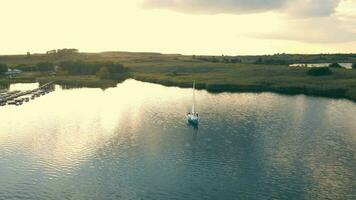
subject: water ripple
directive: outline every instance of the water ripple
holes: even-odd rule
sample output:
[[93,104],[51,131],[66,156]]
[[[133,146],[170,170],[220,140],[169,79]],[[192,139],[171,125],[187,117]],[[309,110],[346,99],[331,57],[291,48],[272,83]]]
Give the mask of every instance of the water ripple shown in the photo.
[[[184,116],[191,103],[191,93],[189,89],[171,88],[130,80],[105,91],[94,89],[58,90],[47,98],[43,98],[40,103],[29,104],[25,107],[18,107],[0,110],[1,121],[0,128],[0,199],[356,199],[356,125],[356,105],[350,101],[300,96],[284,96],[270,93],[210,94],[204,91],[197,91],[197,102],[201,120],[198,130],[188,126]],[[133,93],[131,88],[144,88],[142,93]]]

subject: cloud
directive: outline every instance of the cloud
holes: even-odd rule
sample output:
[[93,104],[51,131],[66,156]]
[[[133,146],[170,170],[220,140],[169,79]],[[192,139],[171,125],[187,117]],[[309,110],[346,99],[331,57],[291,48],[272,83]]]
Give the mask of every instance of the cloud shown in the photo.
[[313,43],[336,43],[349,42],[356,41],[356,23],[350,23],[353,17],[349,16],[345,16],[341,17],[330,16],[330,17],[317,18],[309,19],[301,19],[289,20],[285,31],[283,31],[276,33],[269,33],[257,34],[253,36],[263,39],[290,40],[294,40],[297,41]]
[[[275,12],[273,14],[283,21],[280,29],[268,29],[254,30],[256,33],[247,33],[246,37],[252,37],[262,39],[285,40],[290,40],[311,43],[339,43],[356,41],[356,22],[355,18],[356,8],[356,0],[144,0],[144,5],[148,8],[167,9],[179,12],[199,14],[218,14],[222,13],[237,14],[262,13],[269,12]],[[245,27],[250,30],[253,24],[257,25],[261,22],[253,22],[250,27]],[[270,23],[271,25],[281,23],[272,20]],[[247,21],[250,15],[245,15]],[[261,15],[253,17],[263,17]]]
[[[286,28],[286,30],[278,33],[264,34],[266,35],[261,34],[260,37],[274,39],[294,40],[299,41],[313,43],[333,43],[356,42],[356,20],[355,22],[356,14],[356,1],[354,0],[335,1],[329,0],[321,0],[327,4],[320,4],[322,7],[317,15],[327,14],[320,11],[322,10],[324,11],[329,10],[329,12],[333,9],[333,14],[328,16],[316,18],[295,18],[289,19]],[[309,16],[315,14],[310,11],[315,9],[313,8],[319,6],[317,4],[310,6],[309,10],[306,8],[304,14]],[[338,8],[331,8],[337,4]]]
[[237,14],[256,13],[272,11],[276,11],[299,17],[317,17],[328,16],[334,13],[335,9],[339,4],[341,0],[144,0],[144,7],[149,8],[167,9],[187,13],[210,14],[219,14],[224,13]]
[[329,16],[334,13],[336,8],[337,8],[341,1],[342,0],[295,0],[297,1],[292,1],[287,4],[284,9],[283,12],[287,13],[292,16],[299,17],[322,17]]
[[194,13],[210,14],[231,13],[241,14],[244,13],[250,13],[261,12],[278,9],[284,6],[287,0],[241,0],[145,0],[144,6],[148,8],[160,8],[174,10],[179,12]]

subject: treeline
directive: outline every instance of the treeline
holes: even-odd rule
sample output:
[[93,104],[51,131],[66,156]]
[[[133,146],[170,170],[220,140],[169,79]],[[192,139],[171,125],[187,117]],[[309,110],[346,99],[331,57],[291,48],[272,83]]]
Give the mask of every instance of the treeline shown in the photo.
[[355,59],[354,54],[348,55],[315,55],[281,54],[274,54],[276,55],[254,56],[223,56],[225,55],[219,56],[197,56],[193,55],[191,59],[198,60],[207,62],[220,63],[249,63],[258,64],[281,65],[287,65],[297,63],[301,63],[328,62],[326,61],[332,62],[345,60],[346,61],[350,61],[350,59]]
[[6,64],[0,63],[0,74],[2,74],[8,71],[8,66]]
[[99,72],[100,68],[105,67],[110,74],[123,73],[127,72],[129,70],[121,64],[120,63],[108,62],[95,62],[75,61],[64,61],[59,64],[60,69],[69,73],[67,74],[74,75],[94,75],[98,72]]
[[49,62],[41,62],[34,65],[30,65],[22,64],[16,66],[15,68],[21,70],[25,72],[38,71],[46,72],[49,71],[54,71],[55,65],[53,63]]
[[291,64],[290,61],[282,59],[274,58],[265,58],[259,57],[255,62],[255,64],[269,64],[284,65]]
[[120,63],[108,62],[87,62],[79,60],[77,61],[64,61],[57,64],[55,64],[51,62],[40,62],[34,65],[20,65],[16,66],[16,69],[20,69],[20,70],[29,72],[30,71],[40,71],[42,72],[55,71],[59,70],[68,72],[68,74],[73,75],[94,75],[98,72],[101,67],[106,67],[109,73],[111,74],[127,72],[129,70],[121,64]]
[[240,63],[243,61],[240,59],[235,57],[227,56],[215,57],[217,56],[196,56],[194,54],[192,58],[196,60],[199,60],[207,62],[220,63]]
[[[56,72],[60,71],[65,72],[70,75],[95,75],[101,79],[113,79],[118,80],[125,79],[127,76],[128,68],[124,67],[121,63],[107,62],[87,62],[78,60],[76,61],[64,61],[59,63],[45,62],[41,62],[34,65],[19,65],[15,68],[27,72],[31,72],[35,71],[44,72]],[[7,67],[6,70],[7,72]]]
[[268,55],[260,56],[242,56],[243,62],[254,62],[258,64],[284,64],[305,63],[326,63],[345,62],[354,63],[356,60],[356,54],[287,54],[283,53],[281,54]]
[[341,63],[352,63],[356,62],[356,54],[289,54],[281,53],[283,54],[263,55],[229,56],[221,55],[223,56],[197,56],[193,55],[192,58],[195,60],[199,60],[207,62],[231,63],[240,63],[238,62],[245,63],[260,64],[281,65],[285,65],[299,63],[333,63],[337,62]]

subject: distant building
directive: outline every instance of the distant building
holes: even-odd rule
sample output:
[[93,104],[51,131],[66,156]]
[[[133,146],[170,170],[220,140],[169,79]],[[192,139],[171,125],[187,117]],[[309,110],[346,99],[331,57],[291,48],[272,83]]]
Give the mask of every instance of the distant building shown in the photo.
[[57,52],[58,51],[54,49],[54,50],[47,51],[46,54],[56,54]]
[[73,49],[75,48],[69,49],[65,48],[63,49],[59,49],[55,50],[57,49],[47,51],[46,54],[49,55],[68,55],[76,53],[80,52],[79,51],[78,49]]
[[66,48],[62,49],[57,49],[57,54],[64,55],[68,55],[76,53],[80,52],[79,51],[78,49],[73,49],[75,48],[69,49]]

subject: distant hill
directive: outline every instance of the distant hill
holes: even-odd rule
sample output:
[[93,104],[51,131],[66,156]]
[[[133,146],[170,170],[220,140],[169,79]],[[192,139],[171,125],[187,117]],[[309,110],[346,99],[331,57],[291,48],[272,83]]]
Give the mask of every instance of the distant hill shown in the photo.
[[306,63],[340,63],[344,62],[349,63],[356,63],[356,54],[280,54],[268,55],[228,56],[224,55],[218,56],[192,55],[170,54],[164,54],[152,52],[135,52],[113,51],[107,51],[105,52],[93,53],[77,52],[61,54],[52,53],[48,54],[6,55],[0,56],[0,63],[5,63],[12,67],[16,67],[16,65],[33,64],[40,62],[59,62],[71,60],[102,61],[109,61],[125,63],[156,61],[177,61],[202,62],[225,63],[242,63],[265,64],[283,64]]

